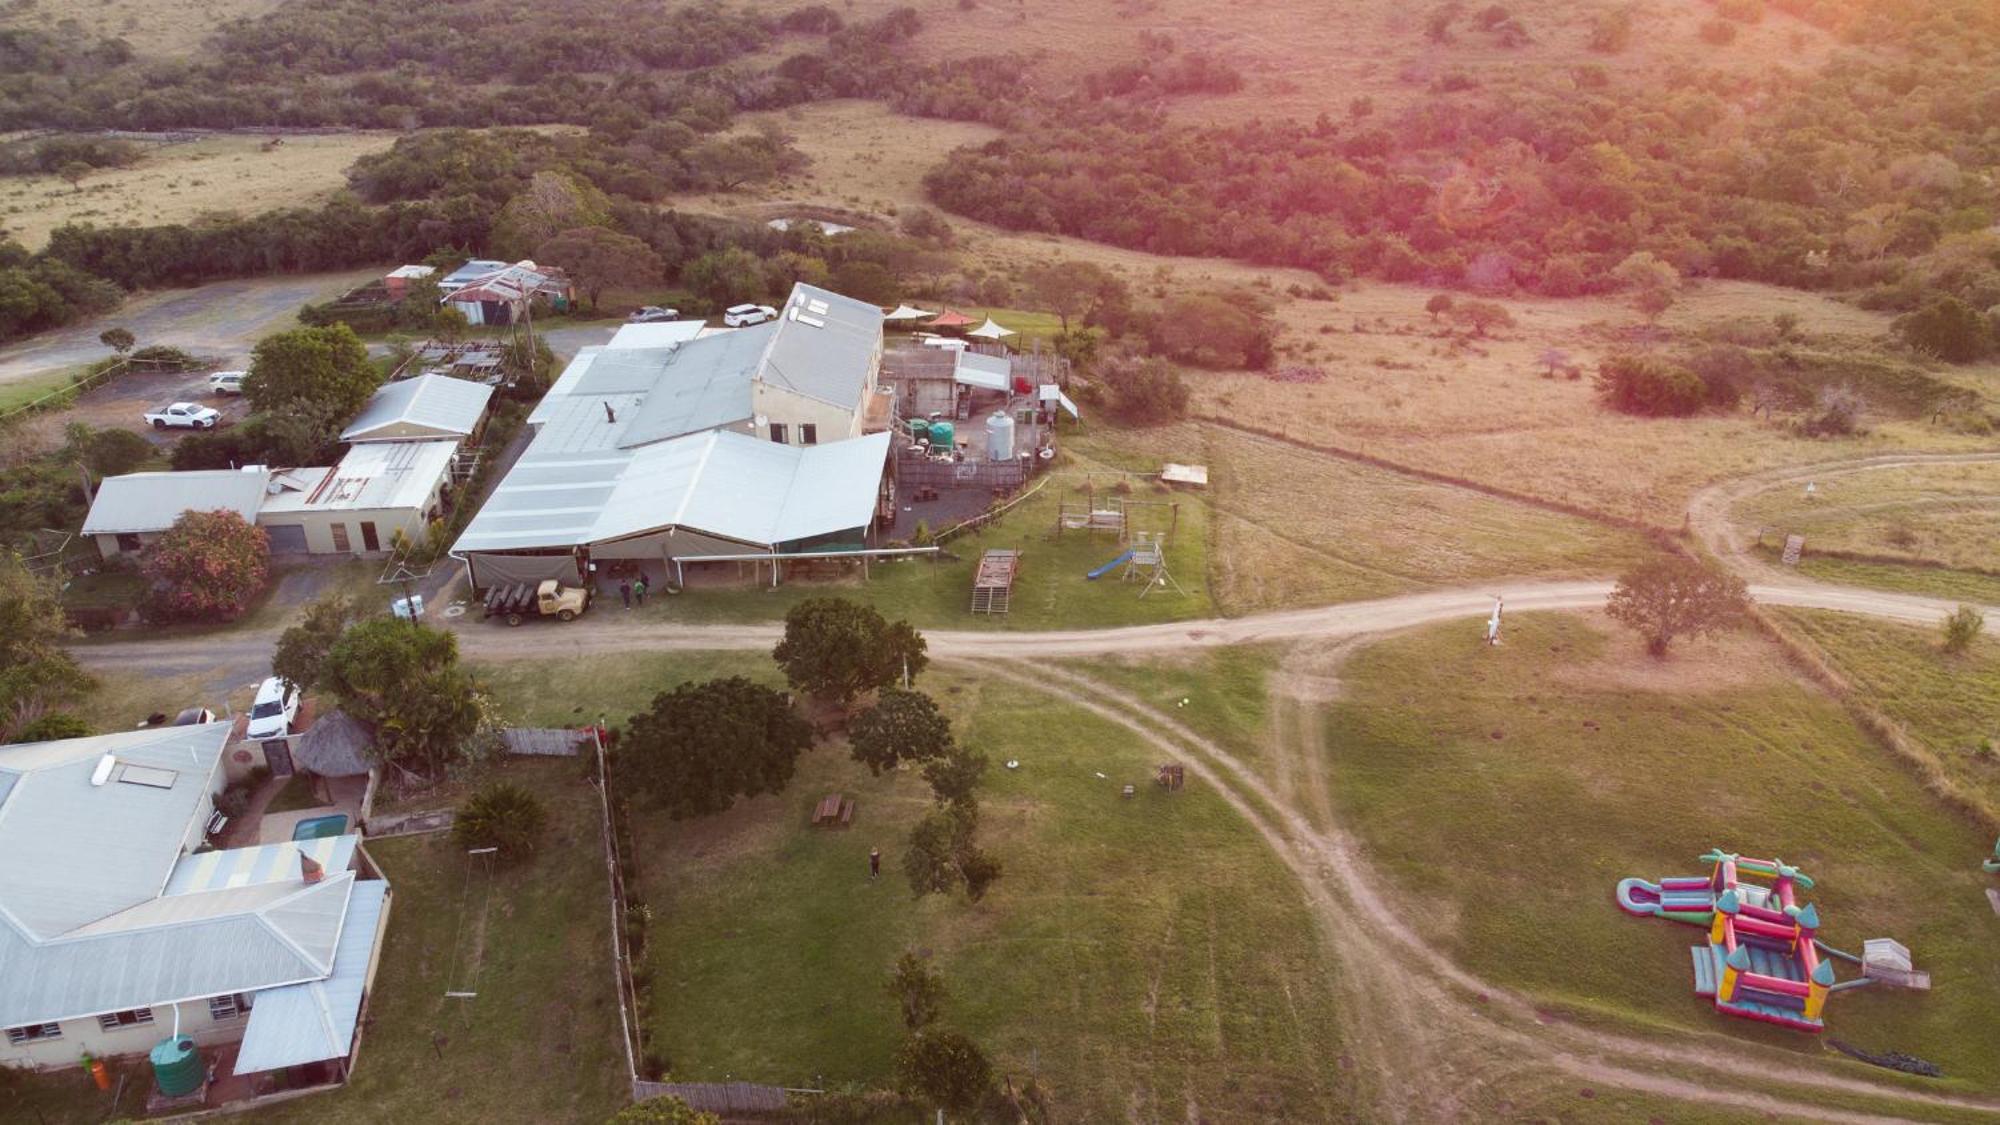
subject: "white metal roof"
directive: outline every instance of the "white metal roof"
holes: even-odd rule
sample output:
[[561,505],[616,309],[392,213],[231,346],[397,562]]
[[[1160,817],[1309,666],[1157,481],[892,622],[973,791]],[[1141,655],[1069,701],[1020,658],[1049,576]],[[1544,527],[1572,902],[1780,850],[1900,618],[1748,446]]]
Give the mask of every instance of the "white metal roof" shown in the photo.
[[234,1073],[241,1075],[348,1056],[358,1022],[368,970],[379,935],[379,923],[386,904],[388,884],[378,880],[356,882],[345,904],[344,917],[329,973],[324,979],[258,993],[238,1054]]
[[453,547],[454,553],[571,547],[680,527],[756,546],[767,546],[865,527],[871,520],[890,440],[887,432],[814,447],[783,445],[728,431],[710,431],[628,450],[607,450],[555,453],[530,448],[494,492]]
[[763,353],[778,330],[777,324],[766,324],[688,342],[667,355],[642,407],[632,414],[617,440],[620,447],[631,448],[748,420],[753,416],[753,380]]
[[265,497],[261,511],[266,516],[313,511],[365,511],[419,509],[448,471],[458,445],[454,440],[370,443],[353,445],[337,467],[297,470],[271,479],[279,486],[276,494]]
[[1010,391],[1012,362],[1007,357],[996,357],[968,351],[955,352],[954,381],[964,385],[1006,393]]
[[374,432],[393,425],[415,425],[434,432],[438,436],[468,437],[478,425],[493,392],[490,386],[441,374],[427,373],[410,379],[389,383],[377,389],[363,409],[340,435],[343,442],[367,441]]
[[604,347],[614,349],[671,347],[696,339],[706,326],[706,322],[700,319],[626,324],[620,327]]
[[253,522],[264,497],[266,474],[260,470],[209,470],[178,472],[141,472],[106,478],[101,483],[81,530],[85,535],[154,532],[165,531],[186,511],[230,510]]
[[783,387],[810,398],[852,410],[859,410],[861,400],[880,361],[884,316],[879,307],[799,282],[785,304],[755,376],[766,384]]

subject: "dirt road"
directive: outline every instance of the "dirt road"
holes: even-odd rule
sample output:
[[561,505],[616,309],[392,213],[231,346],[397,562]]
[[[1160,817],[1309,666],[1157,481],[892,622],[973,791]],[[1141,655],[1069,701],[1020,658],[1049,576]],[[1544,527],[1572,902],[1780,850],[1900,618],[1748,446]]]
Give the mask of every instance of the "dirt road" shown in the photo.
[[287,327],[302,304],[327,299],[382,272],[374,268],[330,274],[293,275],[224,281],[191,288],[139,294],[108,314],[33,337],[0,350],[0,383],[16,382],[94,362],[112,353],[96,339],[104,329],[120,325],[132,331],[141,345],[168,344],[232,364],[247,362],[251,347],[264,334]]

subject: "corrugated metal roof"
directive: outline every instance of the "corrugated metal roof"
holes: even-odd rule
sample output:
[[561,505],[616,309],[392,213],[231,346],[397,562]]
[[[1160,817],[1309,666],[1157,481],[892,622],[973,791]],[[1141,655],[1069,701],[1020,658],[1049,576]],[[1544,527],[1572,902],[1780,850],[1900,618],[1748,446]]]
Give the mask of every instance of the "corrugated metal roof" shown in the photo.
[[170,896],[268,883],[299,883],[302,876],[301,855],[308,856],[330,873],[349,869],[358,837],[351,834],[197,853],[183,857],[174,867],[163,894]]
[[622,325],[604,347],[611,349],[654,348],[675,346],[696,339],[706,326],[706,322],[697,319],[631,324]]
[[492,394],[491,386],[432,372],[409,379],[386,384],[378,389],[341,435],[341,441],[367,441],[372,433],[389,426],[403,424],[419,426],[442,435],[469,436],[477,426]]
[[455,553],[564,547],[623,538],[669,528],[684,528],[756,546],[770,545],[865,527],[871,520],[890,440],[887,432],[818,446],[783,445],[728,431],[709,431],[625,451],[541,455],[532,447],[499,485],[454,546]]
[[[214,778],[233,724],[220,722],[191,726],[157,728],[92,737],[0,747],[0,771],[15,775],[0,805],[0,909],[31,938],[54,937],[154,898],[163,889],[184,845],[200,839],[195,819],[204,812],[203,798],[219,788]],[[170,788],[111,780],[94,787],[90,781],[101,757],[114,754],[118,761],[175,772]]]
[[103,479],[81,530],[85,535],[154,532],[165,531],[186,511],[230,510],[253,522],[263,500],[267,477],[265,471],[204,470],[183,472],[140,472]]
[[793,287],[755,376],[760,380],[848,410],[858,410],[867,385],[879,365],[884,317],[879,307],[799,282]]
[[623,429],[617,442],[621,448],[631,448],[749,420],[753,413],[753,379],[766,347],[777,331],[776,325],[763,325],[691,341],[669,353],[644,402]]
[[258,993],[240,1046],[234,1073],[239,1075],[344,1057],[351,1050],[389,884],[373,879],[355,883],[346,903],[330,974],[321,980]]
[[20,1026],[322,979],[331,969],[341,917],[355,882],[353,872],[329,874],[319,885],[276,884],[225,889],[161,898],[134,909],[121,927],[110,918],[87,931],[36,943],[11,926],[0,926],[0,1026]]
[[326,469],[294,470],[291,475],[301,487],[286,487],[264,499],[262,511],[265,515],[320,511],[415,509],[421,507],[448,471],[457,448],[455,440],[388,442],[353,445],[338,466]]

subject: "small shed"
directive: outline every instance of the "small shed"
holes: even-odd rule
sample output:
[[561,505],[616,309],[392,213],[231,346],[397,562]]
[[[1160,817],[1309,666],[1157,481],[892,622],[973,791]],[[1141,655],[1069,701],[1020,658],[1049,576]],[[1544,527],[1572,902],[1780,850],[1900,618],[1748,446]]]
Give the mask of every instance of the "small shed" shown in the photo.
[[376,390],[368,402],[341,434],[341,441],[353,443],[445,440],[474,441],[483,427],[494,390],[486,384],[440,374],[428,373],[386,384]]

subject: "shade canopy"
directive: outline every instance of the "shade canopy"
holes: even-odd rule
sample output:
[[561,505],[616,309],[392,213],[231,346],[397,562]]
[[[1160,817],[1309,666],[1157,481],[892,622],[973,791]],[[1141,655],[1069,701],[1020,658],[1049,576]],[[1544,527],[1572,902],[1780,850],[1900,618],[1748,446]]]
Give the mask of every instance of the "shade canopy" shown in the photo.
[[919,320],[931,317],[935,314],[906,305],[899,305],[895,310],[884,315],[884,319],[890,321],[902,321]]
[[1004,328],[989,317],[978,327],[970,330],[967,335],[992,339],[998,339],[1016,334],[1014,331]]
[[946,308],[935,317],[926,323],[927,327],[938,328],[966,328],[975,324],[973,318],[950,308]]

